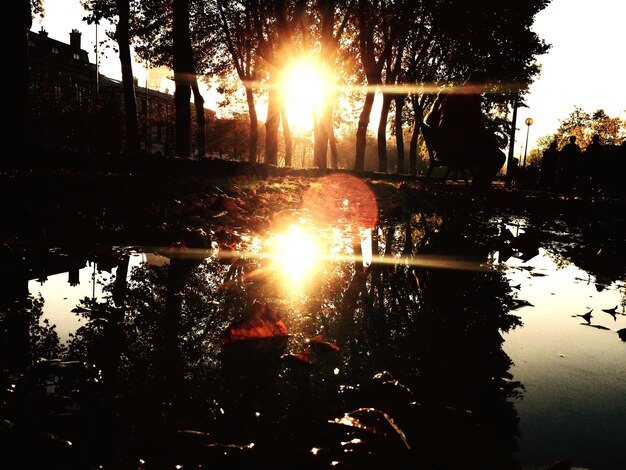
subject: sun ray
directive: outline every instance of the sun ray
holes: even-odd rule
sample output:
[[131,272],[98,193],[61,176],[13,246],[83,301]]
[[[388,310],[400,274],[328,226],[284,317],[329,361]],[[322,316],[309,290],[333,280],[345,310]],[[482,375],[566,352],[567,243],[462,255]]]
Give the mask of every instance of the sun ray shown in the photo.
[[313,128],[316,116],[320,113],[322,104],[327,94],[333,89],[331,75],[322,64],[310,57],[304,57],[292,62],[284,69],[280,86],[284,92],[286,108],[290,123],[297,133],[309,133]]

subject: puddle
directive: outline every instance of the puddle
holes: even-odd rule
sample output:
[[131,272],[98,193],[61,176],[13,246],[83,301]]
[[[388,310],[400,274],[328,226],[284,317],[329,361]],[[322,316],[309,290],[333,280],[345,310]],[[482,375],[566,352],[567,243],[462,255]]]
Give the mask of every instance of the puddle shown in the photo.
[[[46,252],[46,262],[32,262],[23,271],[35,306],[25,306],[38,327],[30,326],[30,337],[16,335],[3,354],[24,355],[3,365],[6,370],[26,362],[28,345],[39,356],[97,363],[115,400],[116,423],[106,422],[121,463],[159,461],[158,439],[166,439],[165,448],[189,445],[195,450],[180,454],[191,460],[200,447],[214,460],[223,449],[231,449],[227,462],[264,464],[282,448],[279,467],[344,465],[356,469],[366,461],[404,465],[421,456],[429,465],[454,449],[447,466],[489,461],[498,469],[515,459],[528,466],[547,465],[561,458],[589,468],[622,468],[626,463],[618,440],[626,434],[626,346],[616,332],[626,327],[624,279],[600,278],[579,268],[558,249],[530,236],[534,233],[526,219],[493,220],[467,234],[448,227],[440,217],[411,214],[402,222],[365,230],[346,225],[320,229],[301,217],[264,237],[244,234],[200,250],[179,248],[115,247],[81,255],[54,249]],[[252,349],[238,351],[236,358],[223,356],[224,332],[257,321],[254,328],[275,327],[274,311],[290,335],[282,343],[255,343]],[[16,306],[2,316],[5,332],[22,324]],[[271,307],[252,320],[248,319],[257,302]],[[268,350],[276,357],[261,362],[255,359]],[[486,228],[491,235],[480,234],[482,244],[471,241]],[[25,418],[19,413],[8,418],[22,424]],[[363,408],[379,410],[381,414],[354,411]],[[591,310],[589,321],[581,316]]]
[[[504,349],[513,362],[510,373],[525,386],[524,398],[515,403],[520,419],[520,460],[529,464],[544,465],[554,458],[555,452],[582,467],[595,468],[620,468],[625,464],[624,458],[617,449],[621,448],[621,436],[626,435],[626,348],[616,332],[626,327],[624,304],[626,289],[623,280],[598,285],[594,276],[540,248],[538,256],[525,263],[515,259],[506,262],[506,275],[511,285],[518,286],[518,297],[532,304],[515,310],[525,325],[505,335]],[[588,322],[581,316],[591,312]]]

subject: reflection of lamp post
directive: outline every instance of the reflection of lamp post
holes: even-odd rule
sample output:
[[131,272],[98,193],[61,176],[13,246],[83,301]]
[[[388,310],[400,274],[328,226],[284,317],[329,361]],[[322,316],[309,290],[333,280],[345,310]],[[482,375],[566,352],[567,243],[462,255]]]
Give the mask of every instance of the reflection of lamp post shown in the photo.
[[528,145],[528,139],[530,126],[533,124],[533,119],[529,117],[525,119],[525,123],[527,126],[527,132],[526,143],[524,153],[523,167],[525,168],[526,166],[527,149]]

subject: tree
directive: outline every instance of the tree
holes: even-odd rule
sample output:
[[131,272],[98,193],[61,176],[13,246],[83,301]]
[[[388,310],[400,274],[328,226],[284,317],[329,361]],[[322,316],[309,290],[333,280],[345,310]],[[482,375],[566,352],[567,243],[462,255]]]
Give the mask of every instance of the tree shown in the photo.
[[467,77],[470,71],[480,68],[488,73],[490,88],[483,103],[484,115],[488,117],[487,127],[498,137],[501,147],[507,144],[510,124],[507,118],[514,94],[519,93],[522,100],[533,77],[539,73],[539,67],[536,61],[537,56],[545,53],[550,48],[531,29],[536,14],[548,5],[550,0],[536,0],[525,2],[486,2],[482,4],[460,4],[452,0],[444,0],[436,3],[432,10],[433,26],[437,35],[445,45],[443,66],[447,71],[448,82],[459,84]]
[[[379,171],[384,172],[388,171],[387,156],[387,129],[389,112],[392,102],[396,101],[396,121],[395,132],[398,139],[402,140],[402,128],[401,124],[402,116],[402,103],[404,96],[395,89],[400,80],[403,58],[407,41],[407,28],[402,27],[396,35],[396,44],[392,45],[391,52],[386,61],[384,72],[384,82],[382,95],[383,99],[378,129],[378,153]],[[397,169],[399,173],[404,161],[403,146],[401,150],[398,145],[397,152]],[[392,24],[401,24],[400,19],[406,16],[401,4],[394,16],[397,19]],[[387,40],[393,40],[392,37]]]
[[[398,23],[393,21],[393,16],[389,14],[387,2],[381,2],[378,9],[375,3],[368,0],[358,0],[357,29],[359,55],[368,87],[365,99],[358,123],[356,137],[355,171],[363,171],[364,167],[366,136],[376,88],[382,83],[381,75],[385,64],[392,51],[398,29]],[[379,170],[383,163],[379,161]]]
[[18,62],[14,76],[15,83],[12,84],[17,93],[17,99],[18,105],[16,118],[14,122],[16,127],[15,131],[12,135],[18,136],[20,142],[26,142],[28,125],[27,120],[28,120],[30,104],[29,95],[30,81],[28,53],[28,36],[32,23],[33,6],[30,0],[21,0],[20,9],[20,18],[18,22],[15,22],[17,29],[15,36],[16,42],[19,46]]
[[[336,0],[317,0],[317,7],[320,19],[319,37],[320,47],[320,63],[333,78],[336,70],[336,60],[340,41],[346,28],[355,0],[351,0],[344,5]],[[337,168],[338,164],[337,149],[333,128],[334,101],[336,100],[336,94],[334,90],[328,90],[323,99],[320,115],[314,129],[314,155],[315,165],[320,168],[326,168],[327,160],[328,146],[330,142],[331,156],[331,167]],[[343,17],[335,33],[336,11],[339,7],[344,10]]]
[[249,136],[248,161],[255,164],[257,160],[258,136],[258,120],[254,96],[254,86],[259,76],[259,59],[257,51],[258,43],[254,34],[251,1],[247,0],[235,9],[236,2],[226,2],[222,0],[217,0],[217,5],[219,10],[220,24],[226,46],[234,67],[245,88],[250,125]]
[[[194,28],[204,8],[204,2],[197,0],[187,0],[177,4],[168,0],[146,0],[140,3],[141,8],[138,13],[134,25],[134,45],[138,56],[152,66],[174,68],[174,59],[176,54],[176,68],[178,72],[174,71],[174,80],[179,88],[179,93],[175,94],[175,104],[178,96],[179,103],[176,113],[176,154],[186,157],[191,156],[191,107],[189,103],[193,92],[196,121],[196,145],[198,157],[204,157],[206,145],[206,127],[204,109],[204,99],[201,94],[198,83],[198,50],[207,44],[198,37],[203,34]],[[177,14],[173,15],[175,5]],[[187,97],[187,104],[182,102]],[[213,27],[217,28],[213,21]]]
[[606,145],[617,145],[623,142],[626,137],[626,119],[621,119],[618,117],[609,117],[602,108],[594,112],[591,117],[591,138],[595,135],[599,135],[602,143]]
[[592,113],[586,111],[579,107],[575,106],[572,112],[565,118],[561,120],[558,128],[554,133],[539,138],[535,147],[529,153],[528,160],[532,163],[538,163],[544,151],[547,149],[551,142],[556,141],[559,148],[566,144],[570,136],[576,136],[576,143],[584,150],[590,144],[594,135],[599,135],[602,145],[618,145],[626,139],[626,120],[618,117],[609,117],[603,109],[599,109]]
[[[512,90],[523,92],[538,69],[534,58],[548,48],[530,29],[535,14],[547,4],[549,0],[534,0],[520,4],[490,2],[462,5],[452,0],[275,0],[264,2],[257,0],[186,0],[189,7],[189,30],[196,71],[225,78],[236,74],[245,89],[250,119],[249,161],[256,161],[258,131],[255,93],[267,88],[268,105],[265,142],[265,162],[278,164],[278,134],[281,123],[285,138],[285,164],[291,165],[292,140],[280,75],[291,60],[306,55],[317,55],[322,66],[348,84],[368,86],[356,128],[355,169],[364,169],[366,137],[375,91],[382,90],[384,104],[378,134],[378,168],[387,171],[386,151],[388,117],[393,116],[398,157],[398,171],[404,171],[404,127],[413,124],[409,159],[412,172],[416,170],[419,127],[425,109],[434,97],[434,86],[443,87],[458,85],[472,69],[485,68],[491,77],[491,94],[485,101],[485,114],[490,117],[488,124],[505,144],[509,126],[507,118]],[[170,3],[165,0],[146,0],[142,5],[144,31],[141,35],[139,53],[154,63],[172,63]],[[336,93],[324,95],[314,122],[315,166],[327,167],[328,146],[331,150],[331,164],[335,167],[338,160],[334,136]],[[406,95],[410,97],[411,108],[405,112]],[[392,102],[396,112],[390,113]]]
[[[548,0],[537,0],[523,3],[493,2],[462,4],[452,0],[423,0],[416,2],[389,1],[373,2],[363,0],[359,2],[357,32],[359,51],[368,90],[357,130],[356,169],[362,168],[365,138],[373,96],[373,88],[383,85],[383,94],[387,85],[401,85],[405,75],[412,85],[425,84],[425,75],[430,75],[440,87],[459,85],[473,69],[484,68],[490,76],[490,94],[484,102],[485,114],[490,117],[488,125],[499,137],[501,144],[505,145],[509,127],[506,119],[512,88],[523,93],[538,70],[535,57],[547,51],[547,47],[530,29],[535,14],[547,5]],[[391,101],[397,100],[396,122],[402,118],[403,98],[392,95],[384,99],[379,132],[379,170],[386,171],[386,122]],[[431,98],[422,99],[422,93],[432,94],[432,85],[412,94],[413,116],[421,120],[424,110]],[[416,121],[411,146],[413,153],[418,149],[416,130],[420,127]],[[394,50],[408,38],[407,47],[398,51],[403,57],[394,56]],[[394,65],[399,61],[403,68],[396,73]],[[415,48],[415,40],[421,45]]]
[[97,23],[103,19],[107,19],[113,22],[117,18],[116,30],[112,35],[118,45],[122,76],[122,82],[124,98],[124,109],[127,150],[131,156],[137,156],[140,150],[137,117],[137,109],[130,46],[131,32],[130,34],[131,8],[134,12],[137,7],[134,0],[108,0],[83,0],[83,6],[90,14],[84,19],[90,24]]
[[285,166],[291,166],[293,147],[293,141],[284,110],[284,94],[280,86],[280,75],[288,59],[296,55],[297,43],[295,39],[295,33],[298,28],[303,29],[307,0],[275,0],[262,5],[257,0],[253,1],[256,32],[260,42],[259,52],[268,70],[268,109],[266,121],[265,163],[278,164],[278,129],[282,117],[283,129],[285,140]]
[[138,156],[140,149],[139,142],[139,138],[134,80],[130,50],[130,34],[129,30],[130,14],[130,0],[115,0],[118,16],[118,21],[115,36],[118,44],[120,61],[122,72],[122,79],[125,107],[125,115],[126,135],[128,151],[131,156]]
[[[9,74],[10,89],[15,92],[16,107],[15,116],[9,119],[9,127],[6,135],[16,136],[19,142],[26,142],[28,138],[31,103],[30,88],[28,37],[34,15],[43,15],[43,0],[19,0],[17,10],[17,21],[9,23],[10,32],[9,36],[18,49],[17,58],[13,73]],[[11,156],[3,159],[1,165],[12,163],[7,159],[15,159],[17,156],[16,152],[10,152]]]
[[190,138],[191,132],[190,108],[191,90],[191,77],[194,73],[193,60],[189,27],[189,0],[173,0],[173,16],[172,35],[173,41],[172,58],[175,86],[176,139],[176,152],[179,157],[189,158],[191,150]]

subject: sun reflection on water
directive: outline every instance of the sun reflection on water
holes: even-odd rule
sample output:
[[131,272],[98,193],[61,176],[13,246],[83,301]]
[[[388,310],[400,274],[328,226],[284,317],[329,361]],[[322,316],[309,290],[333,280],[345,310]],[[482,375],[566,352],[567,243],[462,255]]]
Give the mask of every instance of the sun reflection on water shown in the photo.
[[268,253],[267,257],[272,261],[271,268],[283,278],[290,291],[299,291],[307,281],[319,272],[324,255],[320,239],[313,233],[298,225],[292,224],[285,232],[276,234],[267,242]]

